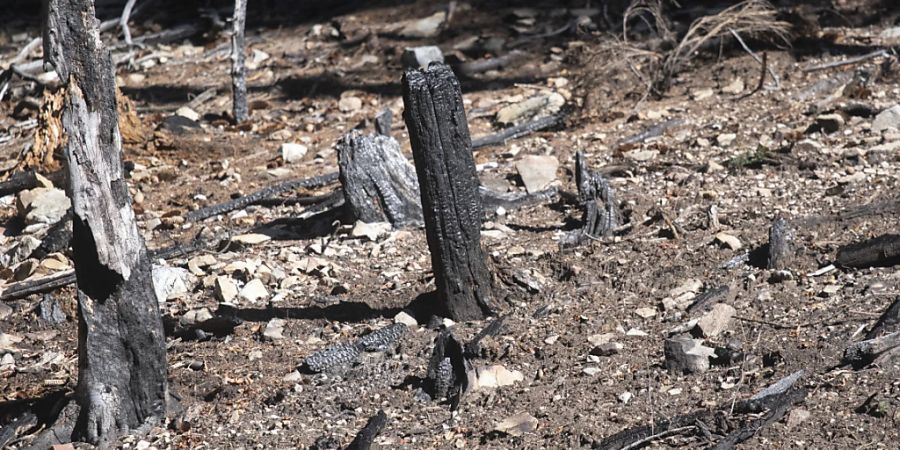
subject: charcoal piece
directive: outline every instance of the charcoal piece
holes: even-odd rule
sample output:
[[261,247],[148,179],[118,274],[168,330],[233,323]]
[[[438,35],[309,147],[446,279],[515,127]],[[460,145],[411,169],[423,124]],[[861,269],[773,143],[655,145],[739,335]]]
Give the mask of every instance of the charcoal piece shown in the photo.
[[43,320],[54,325],[60,324],[66,321],[67,317],[58,301],[51,294],[45,294],[42,300],[38,306],[39,317]]
[[449,67],[443,64],[433,63],[425,70],[407,70],[403,77],[404,117],[409,133],[421,195],[426,234],[439,299],[444,313],[455,321],[478,320],[492,313],[493,296],[491,275],[481,243],[481,222],[483,212],[468,126],[459,83]]
[[866,340],[874,339],[888,333],[900,331],[900,295],[895,300],[884,312],[878,319],[875,324],[865,337]]
[[332,346],[316,352],[306,358],[303,363],[303,368],[307,369],[312,372],[320,372],[349,365],[357,360],[362,351],[362,347],[356,343],[349,344],[345,343]]
[[889,357],[890,360],[896,360],[900,363],[900,330],[892,333],[883,335],[875,338],[853,343],[845,349],[842,361],[843,365],[850,365],[856,369],[860,369],[869,365],[883,357]]
[[836,261],[837,265],[845,267],[853,267],[860,268],[877,266],[884,267],[891,266],[900,263],[900,235],[892,234],[885,234],[869,240],[844,246],[839,249],[837,254]]
[[778,216],[774,221],[769,231],[769,248],[768,267],[770,270],[783,271],[790,270],[795,252],[794,245],[794,233],[788,221],[783,216]]
[[375,331],[364,336],[357,340],[357,345],[366,351],[373,352],[381,352],[386,351],[394,347],[399,340],[407,331],[407,326],[402,323],[396,323]]
[[380,434],[387,424],[388,418],[386,414],[383,410],[379,410],[376,415],[372,416],[368,421],[364,428],[357,434],[352,442],[348,446],[345,450],[369,450],[378,434]]
[[385,108],[380,112],[376,116],[374,121],[376,134],[387,137],[390,137],[393,119],[393,114],[389,108]]
[[451,406],[451,410],[455,410],[458,406],[462,396],[468,388],[468,382],[467,371],[469,364],[464,355],[461,343],[454,337],[450,331],[445,329],[437,337],[426,375],[426,392],[435,400],[447,399]]
[[364,222],[389,222],[396,228],[420,225],[423,221],[419,187],[414,168],[401,153],[398,142],[391,137],[378,135],[366,135],[353,131],[342,138],[337,145],[341,181],[345,197],[355,218]]
[[71,207],[62,218],[50,227],[47,233],[37,248],[31,253],[30,258],[42,259],[53,253],[65,251],[69,248],[72,237],[72,211]]

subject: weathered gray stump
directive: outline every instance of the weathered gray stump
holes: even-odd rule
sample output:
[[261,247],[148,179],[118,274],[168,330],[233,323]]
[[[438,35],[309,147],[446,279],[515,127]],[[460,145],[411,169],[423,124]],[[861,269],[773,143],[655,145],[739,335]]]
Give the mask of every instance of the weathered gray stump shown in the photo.
[[575,176],[579,202],[583,210],[582,223],[582,228],[569,233],[564,237],[560,244],[564,247],[571,247],[579,245],[587,239],[597,239],[611,235],[621,223],[621,215],[616,202],[614,193],[608,182],[601,175],[590,170],[583,152],[577,151],[576,156]]
[[790,270],[793,258],[795,253],[794,246],[794,233],[786,219],[779,215],[774,221],[769,231],[769,248],[768,267],[770,270],[783,271]]
[[68,194],[72,200],[73,222],[73,257],[78,288],[79,336],[79,371],[76,399],[79,411],[72,438],[106,446],[123,430],[132,429],[164,416],[166,407],[166,356],[162,323],[152,283],[150,261],[137,228],[126,181],[123,177],[121,139],[117,118],[114,71],[109,52],[102,47],[92,0],[47,0],[44,34],[44,55],[52,63],[64,84],[65,98],[62,122],[67,138],[65,147],[68,175]]
[[235,122],[241,122],[245,120],[249,117],[249,112],[247,100],[246,74],[245,59],[245,31],[247,0],[235,0],[235,7],[233,19],[232,42],[232,68],[231,73],[232,77],[233,97],[233,113]]
[[448,316],[456,321],[480,319],[491,313],[491,277],[480,241],[481,218],[483,214],[471,144],[459,83],[448,66],[441,64],[431,64],[427,70],[407,70],[403,78],[404,118],[409,132],[421,194],[427,239],[439,297]]
[[364,222],[389,222],[396,228],[420,225],[423,221],[419,187],[414,168],[403,155],[396,140],[390,137],[377,135],[364,135],[355,131],[346,135],[338,142],[337,147],[341,182],[346,199],[355,218]]
[[886,234],[863,242],[851,244],[840,248],[837,254],[836,263],[841,266],[846,267],[858,267],[889,266],[900,263],[900,235]]

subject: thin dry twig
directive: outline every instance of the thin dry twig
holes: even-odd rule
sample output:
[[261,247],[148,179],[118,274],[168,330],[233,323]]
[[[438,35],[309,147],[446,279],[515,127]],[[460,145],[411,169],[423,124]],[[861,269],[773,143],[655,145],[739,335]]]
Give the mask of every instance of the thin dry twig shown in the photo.
[[888,50],[881,49],[866,54],[839,61],[815,65],[802,69],[802,72],[807,73],[856,64],[871,59],[879,57],[887,57],[891,55],[886,51]]
[[[763,79],[761,83],[764,81],[764,75],[767,70],[775,83],[775,88],[780,90],[780,79],[773,69],[767,67],[766,60],[766,54],[764,51],[762,58],[761,58],[753,52],[738,33],[732,29],[728,29],[742,47],[752,58],[763,66]],[[757,88],[758,91],[761,88]]]

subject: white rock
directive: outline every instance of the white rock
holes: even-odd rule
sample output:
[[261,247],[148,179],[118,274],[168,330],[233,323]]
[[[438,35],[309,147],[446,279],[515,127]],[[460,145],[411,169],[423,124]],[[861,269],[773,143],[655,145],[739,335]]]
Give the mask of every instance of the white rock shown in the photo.
[[357,221],[350,233],[352,237],[358,238],[365,237],[372,241],[376,241],[381,236],[388,234],[392,230],[392,225],[387,222],[380,222],[368,223],[360,221]]
[[474,386],[471,387],[476,390],[480,389],[501,387],[505,386],[509,386],[524,380],[524,375],[519,370],[510,370],[501,365],[492,365],[474,369]]
[[719,244],[727,247],[734,251],[736,251],[742,248],[742,243],[738,238],[725,232],[721,232],[715,235],[715,239]]
[[284,338],[283,332],[285,326],[287,322],[283,319],[277,318],[272,318],[266,325],[265,329],[263,331],[263,336],[268,339],[273,340],[279,340]]
[[641,307],[643,308],[638,308],[634,311],[637,316],[644,318],[650,318],[656,316],[657,312],[655,308],[649,307]]
[[723,133],[716,136],[716,141],[720,146],[725,147],[730,145],[734,142],[737,137],[735,133]]
[[528,432],[532,432],[537,429],[539,422],[535,417],[527,413],[520,413],[506,418],[495,425],[493,430],[513,436],[520,436]]
[[439,32],[441,27],[445,22],[447,18],[447,11],[439,11],[429,16],[421,19],[413,20],[402,23],[400,27],[394,31],[402,37],[411,38],[428,38],[436,36]]
[[732,306],[724,303],[717,303],[704,315],[697,321],[696,327],[704,337],[715,337],[729,328],[736,311]]
[[602,334],[596,334],[588,336],[587,340],[591,345],[597,346],[608,343],[617,336],[613,333],[604,333]]
[[190,108],[186,106],[182,106],[176,110],[175,115],[181,116],[196,122],[200,120],[200,116],[197,112]]
[[633,398],[633,394],[630,392],[626,391],[618,396],[618,399],[621,403],[626,404]]
[[298,143],[282,143],[280,149],[281,155],[284,162],[290,164],[301,161],[308,152],[308,148],[306,145]]
[[241,298],[252,303],[262,299],[268,297],[269,293],[263,283],[258,279],[255,278],[249,282],[240,290],[239,295]]
[[343,96],[339,101],[338,107],[340,111],[347,113],[358,111],[362,106],[362,101],[359,97],[353,96]]
[[872,132],[879,132],[891,128],[900,130],[900,103],[879,113],[875,118],[872,124]]
[[188,293],[188,279],[190,274],[188,270],[182,268],[165,266],[154,266],[152,270],[152,275],[155,292],[157,300],[162,303],[168,300],[180,297]]
[[589,376],[594,376],[601,372],[601,369],[597,367],[593,366],[589,366],[582,369],[582,373]]
[[237,235],[231,238],[232,243],[233,242],[250,245],[254,245],[271,240],[270,236],[264,234],[254,233],[247,234]]
[[559,164],[556,156],[526,155],[519,160],[516,164],[517,171],[529,193],[534,193],[547,188],[556,178],[556,172]]
[[418,47],[409,47],[404,50],[401,60],[405,68],[412,68],[417,69],[422,68],[426,68],[433,62],[444,63],[444,57],[439,47],[435,46],[420,46]]
[[393,317],[395,323],[402,323],[411,329],[416,329],[419,325],[415,318],[406,312],[402,311]]
[[702,373],[709,369],[710,364],[709,358],[715,356],[715,352],[713,348],[707,347],[702,345],[700,340],[692,339],[688,337],[677,337],[665,340],[665,364],[668,370],[679,373]]
[[744,81],[740,78],[736,78],[727,85],[722,88],[722,92],[728,94],[739,94],[744,90],[745,86]]
[[53,224],[59,221],[70,207],[71,202],[63,190],[55,188],[34,188],[36,189],[27,190],[20,192],[17,199],[17,205],[20,215],[24,217],[26,223],[31,224],[38,223]]

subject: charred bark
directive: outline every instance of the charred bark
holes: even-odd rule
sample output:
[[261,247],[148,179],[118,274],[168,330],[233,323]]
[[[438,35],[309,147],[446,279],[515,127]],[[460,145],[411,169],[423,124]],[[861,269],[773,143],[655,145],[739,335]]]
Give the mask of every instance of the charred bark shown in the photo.
[[481,218],[483,214],[470,138],[459,83],[448,66],[441,64],[433,64],[426,70],[407,70],[403,78],[404,116],[409,132],[421,195],[427,239],[439,297],[447,315],[456,321],[479,319],[491,313],[491,277],[480,241]]
[[67,191],[72,200],[73,222],[73,257],[78,288],[79,336],[79,377],[75,400],[80,408],[72,438],[106,446],[123,430],[133,429],[164,416],[166,408],[166,357],[161,318],[152,283],[150,259],[138,230],[123,172],[121,140],[116,109],[114,72],[109,52],[101,44],[92,0],[47,0],[44,45],[46,58],[55,68],[64,84],[65,100],[62,122],[67,138],[65,147],[68,175]]
[[235,122],[238,123],[245,121],[249,116],[249,112],[247,100],[246,72],[245,61],[245,31],[247,0],[235,0],[235,6],[233,19],[232,42],[232,68],[231,73],[232,77],[233,97],[233,113]]
[[794,233],[786,219],[780,216],[775,219],[769,231],[769,247],[768,268],[771,270],[781,271],[790,270],[794,254]]
[[396,228],[419,225],[423,222],[419,187],[414,168],[401,153],[399,145],[395,139],[386,136],[364,135],[357,132],[351,132],[343,137],[337,145],[341,182],[346,199],[355,218],[364,222],[389,222]]
[[838,265],[846,267],[856,267],[889,266],[900,263],[900,235],[886,234],[863,242],[850,244],[840,248],[837,254],[836,261]]
[[576,163],[575,174],[579,200],[583,209],[582,228],[566,235],[560,245],[566,247],[576,246],[588,239],[598,239],[604,237],[611,236],[617,227],[621,226],[621,214],[616,203],[614,192],[605,178],[589,169],[584,153],[580,151],[576,153]]

